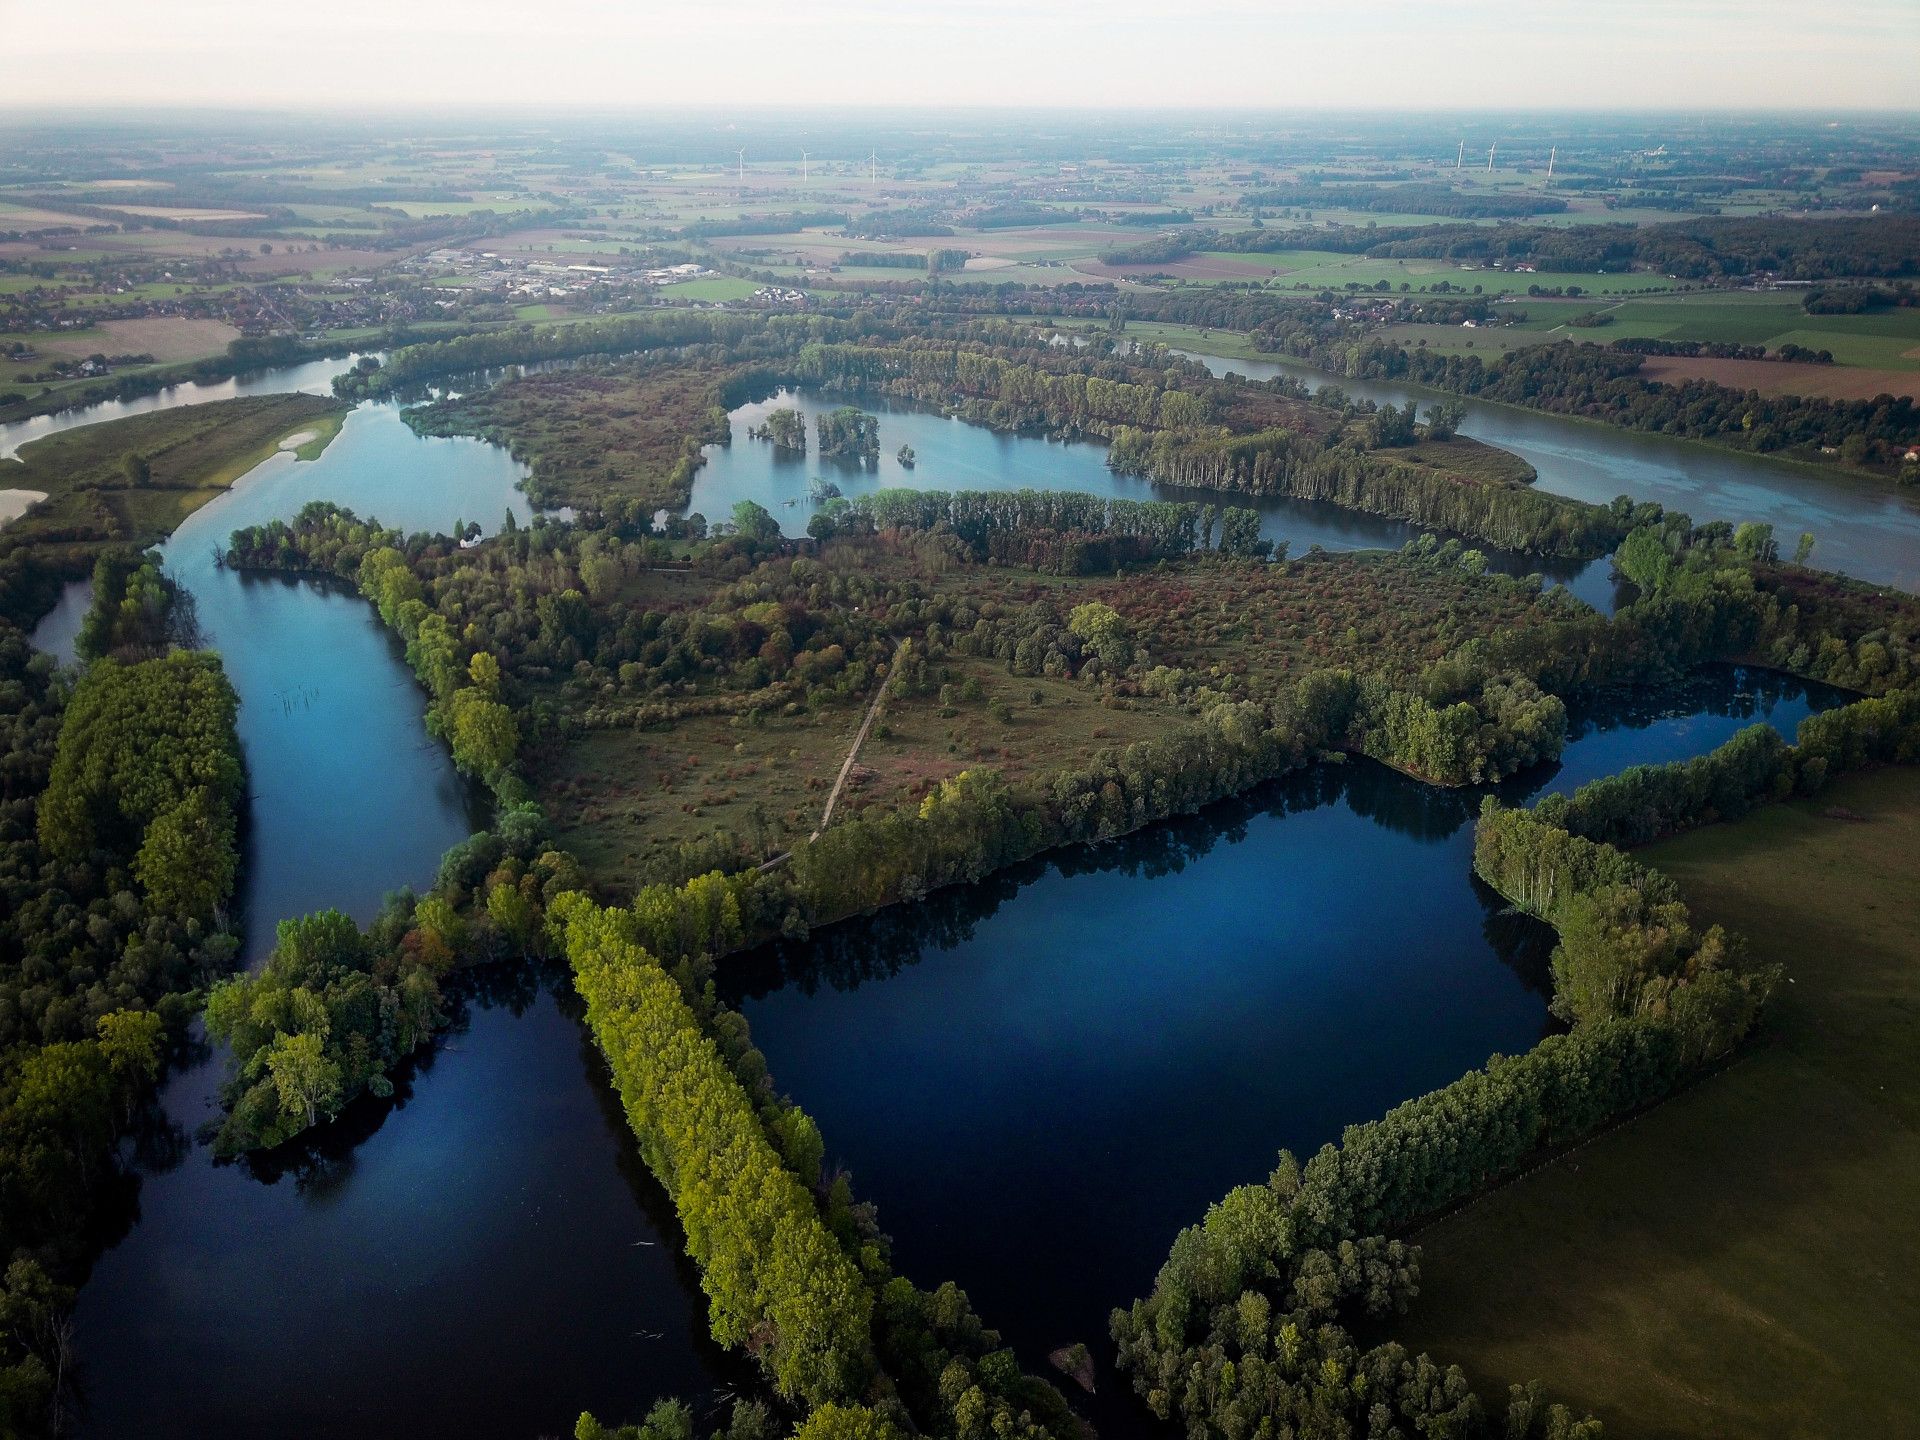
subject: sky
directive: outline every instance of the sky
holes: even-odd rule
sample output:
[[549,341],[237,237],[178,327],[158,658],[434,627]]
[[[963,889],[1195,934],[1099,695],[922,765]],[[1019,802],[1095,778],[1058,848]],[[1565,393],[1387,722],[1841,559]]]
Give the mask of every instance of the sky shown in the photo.
[[1920,0],[1374,0],[935,0],[626,0],[335,0],[286,4],[271,0],[0,0],[0,107],[164,105],[391,110],[416,106],[597,107],[858,105],[1289,108],[1920,109]]

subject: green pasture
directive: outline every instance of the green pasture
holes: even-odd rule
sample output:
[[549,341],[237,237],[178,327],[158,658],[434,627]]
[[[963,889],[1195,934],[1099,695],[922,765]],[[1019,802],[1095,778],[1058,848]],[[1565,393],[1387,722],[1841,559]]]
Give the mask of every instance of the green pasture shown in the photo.
[[1538,1376],[1554,1397],[1600,1415],[1610,1434],[1650,1440],[1796,1440],[1908,1434],[1920,1409],[1920,1370],[1911,1359],[1920,1335],[1920,1230],[1913,1223],[1920,1182],[1920,1073],[1913,1065],[1913,1037],[1920,1032],[1920,870],[1920,769],[1897,769],[1846,778],[1815,799],[1762,808],[1737,824],[1707,827],[1643,852],[1680,882],[1698,918],[1745,934],[1755,960],[1781,965],[1785,978],[1774,1012],[1746,1056],[1654,1110],[1423,1232],[1422,1292],[1406,1325],[1405,1342],[1465,1367],[1487,1393]]

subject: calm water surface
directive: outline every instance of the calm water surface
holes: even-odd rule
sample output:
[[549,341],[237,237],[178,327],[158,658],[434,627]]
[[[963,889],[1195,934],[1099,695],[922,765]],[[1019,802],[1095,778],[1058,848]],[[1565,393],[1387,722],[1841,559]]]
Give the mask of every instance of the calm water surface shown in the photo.
[[[98,1262],[77,1310],[90,1436],[567,1434],[583,1405],[629,1416],[660,1392],[707,1393],[725,1369],[710,1345],[664,1198],[642,1171],[578,1022],[528,987],[523,993],[473,998],[470,1028],[441,1045],[392,1105],[362,1104],[275,1170],[213,1163],[205,1147],[185,1146],[142,1180],[138,1221]],[[333,905],[365,921],[391,888],[430,883],[442,853],[485,821],[485,810],[423,727],[424,697],[374,610],[346,588],[224,571],[212,558],[234,527],[293,516],[307,500],[330,499],[404,529],[449,529],[458,518],[530,517],[516,484],[525,471],[502,450],[475,440],[417,438],[389,404],[358,408],[316,461],[275,456],[186,521],[164,548],[169,571],[194,595],[201,628],[239,692],[251,804],[243,903],[246,960],[265,958],[278,920]],[[226,1058],[210,1056],[173,1077],[161,1096],[167,1116],[187,1135],[210,1119]]]
[[[780,1083],[813,1115],[862,1197],[876,1201],[901,1269],[924,1285],[955,1278],[1032,1365],[1073,1340],[1101,1350],[1108,1311],[1146,1291],[1176,1232],[1234,1185],[1263,1179],[1283,1145],[1306,1157],[1351,1125],[1537,1040],[1547,1027],[1546,927],[1513,914],[1471,875],[1472,823],[1481,792],[1432,790],[1367,762],[1321,767],[1242,799],[1110,844],[1075,849],[977,885],[940,893],[915,910],[836,928],[806,946],[771,948],[724,966],[724,979]],[[1802,717],[1843,697],[1764,674],[1720,668],[1654,703],[1577,716],[1563,761],[1502,787],[1515,802],[1624,768],[1704,753],[1757,719],[1791,733]]]
[[[859,403],[880,418],[880,457],[876,465],[818,456],[815,418],[848,400],[802,387],[730,411],[733,443],[706,447],[704,465],[696,473],[689,511],[715,521],[727,519],[736,501],[751,500],[769,510],[788,535],[801,535],[818,504],[811,496],[815,479],[830,481],[850,497],[889,487],[949,490],[1066,489],[1131,500],[1171,499],[1239,505],[1259,511],[1264,538],[1287,543],[1296,557],[1315,544],[1334,551],[1399,547],[1423,532],[1419,527],[1322,502],[1240,495],[1155,484],[1109,470],[1104,445],[996,431],[924,408],[869,395]],[[1609,560],[1569,563],[1477,544],[1495,570],[1514,575],[1541,573],[1608,614],[1616,605]],[[774,408],[799,408],[807,417],[809,451],[799,456],[745,436]],[[914,447],[917,464],[905,468],[895,457],[903,443]]]
[[[107,401],[0,425],[0,460],[13,458],[23,444],[81,426],[181,406],[244,396],[287,393],[332,394],[331,380],[353,366],[360,356],[354,354],[342,359],[328,359],[260,371],[246,376],[211,382],[187,382],[134,399]],[[5,469],[0,467],[0,485],[4,484]]]
[[[1874,583],[1920,591],[1920,497],[1888,484],[1823,472],[1818,468],[1497,404],[1462,399],[1466,411],[1461,433],[1519,454],[1537,469],[1541,489],[1604,505],[1622,493],[1687,513],[1696,521],[1769,522],[1788,553],[1804,531],[1816,535],[1812,564]],[[1286,374],[1314,387],[1334,383],[1355,398],[1397,404],[1457,397],[1391,382],[1342,380],[1296,361],[1231,359],[1194,353],[1215,374],[1238,373],[1258,380]]]

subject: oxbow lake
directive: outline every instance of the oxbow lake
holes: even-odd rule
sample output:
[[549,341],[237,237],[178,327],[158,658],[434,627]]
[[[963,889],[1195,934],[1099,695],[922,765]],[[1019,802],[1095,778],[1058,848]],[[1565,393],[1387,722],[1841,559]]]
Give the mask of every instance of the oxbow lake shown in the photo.
[[[1260,1180],[1282,1144],[1301,1152],[1546,1030],[1543,928],[1507,913],[1469,872],[1474,792],[1438,792],[1361,761],[1323,768],[1120,842],[1071,850],[923,903],[722,966],[780,1083],[814,1114],[861,1197],[877,1201],[903,1271],[926,1286],[956,1279],[1033,1364],[1075,1338],[1101,1351],[1107,1309],[1143,1293],[1175,1233],[1233,1184]],[[208,1053],[169,1080],[161,1100],[172,1129],[138,1147],[139,1192],[83,1289],[77,1320],[90,1436],[566,1434],[581,1408],[629,1418],[663,1392],[707,1400],[740,1381],[740,1360],[716,1353],[666,1199],[642,1167],[560,976],[482,973],[461,989],[464,1023],[402,1074],[394,1100],[360,1103],[308,1145],[259,1163],[215,1164],[192,1136],[210,1117],[223,1059]],[[273,457],[184,524],[164,549],[240,693],[252,805],[244,899],[247,958],[265,955],[277,919],[333,905],[365,920],[390,888],[428,883],[442,853],[486,816],[422,726],[424,702],[395,641],[356,595],[307,581],[240,577],[212,563],[228,532],[328,499],[409,530],[527,515],[517,463],[484,442],[415,437],[392,404],[362,404],[318,461]],[[881,406],[883,460],[873,473],[785,462],[738,431],[774,403],[828,404],[803,392],[736,412],[736,439],[701,471],[693,507],[718,517],[747,497],[803,530],[811,475],[950,488],[1050,486],[1148,498],[1153,487],[1111,475],[1100,447],[994,434],[922,410]],[[1785,730],[1838,696],[1775,676],[1722,668],[1654,701],[1581,715],[1563,763],[1502,787],[1515,800],[1638,764],[1704,753],[1756,718]],[[1303,548],[1399,545],[1412,531],[1336,509],[1279,503],[1262,511],[1268,534]],[[214,394],[177,386],[172,403],[325,385],[302,366]],[[77,585],[35,635],[47,649],[68,648],[88,599]],[[912,473],[891,458],[902,442],[920,452]],[[37,436],[3,428],[0,453]]]

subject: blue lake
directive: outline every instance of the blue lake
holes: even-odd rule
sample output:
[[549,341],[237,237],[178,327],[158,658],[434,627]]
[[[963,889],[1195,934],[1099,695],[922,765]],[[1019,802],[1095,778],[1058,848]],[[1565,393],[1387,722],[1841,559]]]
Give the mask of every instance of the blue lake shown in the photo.
[[[1438,791],[1366,761],[1320,767],[1203,813],[1107,844],[1070,850],[907,910],[841,926],[806,945],[774,947],[722,965],[723,991],[742,1008],[778,1082],[814,1116],[860,1197],[876,1201],[901,1270],[924,1285],[953,1277],[1035,1365],[1055,1347],[1081,1340],[1100,1354],[1109,1310],[1145,1293],[1175,1234],[1234,1185],[1263,1179],[1283,1145],[1306,1157],[1341,1132],[1502,1053],[1525,1050],[1547,1029],[1546,927],[1512,913],[1472,875],[1472,823],[1483,791]],[[1805,715],[1846,697],[1765,673],[1717,667],[1659,699],[1577,713],[1564,759],[1499,787],[1515,803],[1626,768],[1702,754],[1757,720],[1791,734]]]
[[[954,490],[1048,489],[1078,491],[1131,500],[1169,499],[1237,505],[1259,511],[1264,538],[1287,544],[1296,557],[1315,545],[1337,551],[1400,547],[1423,532],[1419,527],[1317,501],[1239,495],[1158,485],[1109,470],[1104,445],[991,430],[923,407],[863,396],[861,405],[879,418],[880,458],[875,465],[817,455],[815,417],[847,402],[845,395],[790,389],[731,411],[732,444],[707,446],[688,509],[712,521],[727,520],[735,503],[748,499],[766,508],[790,535],[801,535],[817,505],[815,482],[830,482],[849,497],[888,487]],[[1477,544],[1495,570],[1514,575],[1541,573],[1607,614],[1616,602],[1609,561],[1561,561]],[[780,406],[798,409],[806,416],[810,448],[796,455],[745,434]],[[902,444],[914,448],[915,464],[905,467],[896,456]]]

